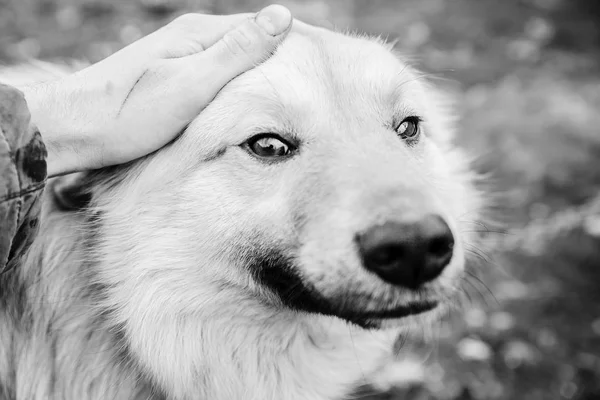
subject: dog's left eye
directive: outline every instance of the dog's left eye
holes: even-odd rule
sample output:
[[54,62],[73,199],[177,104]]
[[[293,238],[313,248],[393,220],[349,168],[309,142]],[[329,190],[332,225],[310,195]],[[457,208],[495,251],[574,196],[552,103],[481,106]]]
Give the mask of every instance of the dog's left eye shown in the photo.
[[294,148],[283,139],[277,135],[268,134],[270,135],[260,135],[250,139],[248,142],[248,148],[256,155],[262,158],[275,158],[289,156],[293,152]]
[[419,136],[420,128],[419,124],[421,120],[419,117],[410,116],[404,119],[395,129],[399,136],[403,139],[415,140]]

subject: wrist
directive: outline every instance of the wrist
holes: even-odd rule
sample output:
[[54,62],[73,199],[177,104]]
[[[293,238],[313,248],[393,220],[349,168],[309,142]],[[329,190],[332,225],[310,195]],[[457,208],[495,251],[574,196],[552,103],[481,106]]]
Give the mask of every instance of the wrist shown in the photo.
[[31,116],[32,122],[39,130],[47,150],[47,165],[48,177],[52,177],[86,169],[85,162],[86,135],[83,128],[77,122],[71,104],[67,96],[59,91],[59,86],[51,82],[31,86],[23,89]]

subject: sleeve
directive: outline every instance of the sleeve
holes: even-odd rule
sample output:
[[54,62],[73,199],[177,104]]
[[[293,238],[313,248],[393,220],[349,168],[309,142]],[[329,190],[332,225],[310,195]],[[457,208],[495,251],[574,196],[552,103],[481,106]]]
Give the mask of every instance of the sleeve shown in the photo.
[[23,93],[12,87],[0,83],[0,274],[14,267],[33,241],[38,230],[38,221],[41,209],[41,196],[45,186],[47,177],[46,164],[47,152],[39,132],[30,122],[30,116]]

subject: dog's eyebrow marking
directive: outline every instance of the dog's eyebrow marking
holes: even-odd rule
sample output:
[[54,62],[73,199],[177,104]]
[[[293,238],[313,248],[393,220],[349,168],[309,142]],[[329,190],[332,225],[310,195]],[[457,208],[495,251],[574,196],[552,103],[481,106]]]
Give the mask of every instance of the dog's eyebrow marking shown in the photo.
[[117,118],[118,118],[123,110],[125,105],[135,88],[148,71],[148,69],[146,69],[140,76],[133,85],[127,94],[117,113]]

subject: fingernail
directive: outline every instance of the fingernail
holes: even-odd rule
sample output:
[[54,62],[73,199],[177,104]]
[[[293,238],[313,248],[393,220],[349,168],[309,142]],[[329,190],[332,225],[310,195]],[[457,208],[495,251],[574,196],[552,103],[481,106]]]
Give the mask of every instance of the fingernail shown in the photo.
[[261,27],[265,32],[273,36],[280,35],[288,29],[291,23],[291,13],[286,7],[279,5],[270,5],[260,11],[255,18],[257,25]]

